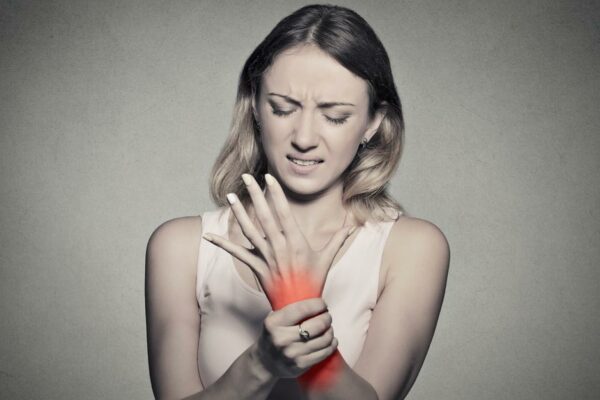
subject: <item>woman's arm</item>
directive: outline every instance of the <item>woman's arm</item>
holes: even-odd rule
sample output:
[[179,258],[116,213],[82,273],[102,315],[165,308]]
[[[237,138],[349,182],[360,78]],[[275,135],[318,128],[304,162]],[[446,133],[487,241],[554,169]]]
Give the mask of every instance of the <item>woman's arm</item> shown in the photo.
[[450,253],[447,241],[443,234],[435,225],[423,220],[402,216],[392,227],[385,249],[388,268],[383,290],[372,315],[366,340],[359,358],[353,370],[343,361],[338,378],[326,392],[309,392],[309,399],[372,399],[387,400],[405,398],[414,382],[423,363],[432,339],[444,296]]
[[150,374],[153,392],[157,399],[181,399],[192,394],[192,399],[263,399],[267,397],[277,380],[264,368],[257,358],[256,346],[252,346],[240,356],[220,379],[204,390],[199,376],[197,364],[197,353],[200,328],[199,310],[195,294],[197,257],[202,229],[200,217],[186,217],[168,221],[157,228],[149,239],[146,256],[146,311],[148,350]]

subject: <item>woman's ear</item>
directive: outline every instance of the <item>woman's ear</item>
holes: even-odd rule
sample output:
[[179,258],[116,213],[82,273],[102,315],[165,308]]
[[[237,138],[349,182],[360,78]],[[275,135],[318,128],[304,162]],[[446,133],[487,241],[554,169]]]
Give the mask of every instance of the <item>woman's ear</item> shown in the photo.
[[376,111],[375,114],[367,126],[364,138],[368,141],[370,141],[377,131],[386,114],[387,108],[387,103],[383,101]]

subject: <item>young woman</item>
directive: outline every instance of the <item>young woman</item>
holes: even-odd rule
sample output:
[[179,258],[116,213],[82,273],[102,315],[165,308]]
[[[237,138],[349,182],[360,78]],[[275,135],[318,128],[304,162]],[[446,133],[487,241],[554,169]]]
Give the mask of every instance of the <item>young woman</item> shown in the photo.
[[403,119],[387,53],[368,23],[353,11],[337,6],[316,5],[303,7],[281,21],[248,58],[241,73],[231,132],[213,170],[211,192],[219,208],[197,217],[178,218],[166,222],[157,228],[148,242],[146,272],[147,330],[151,380],[155,397],[163,399],[393,399],[405,397],[415,381],[433,336],[444,294],[449,262],[449,248],[443,233],[432,223],[405,215],[400,205],[385,190],[401,156],[403,137]]

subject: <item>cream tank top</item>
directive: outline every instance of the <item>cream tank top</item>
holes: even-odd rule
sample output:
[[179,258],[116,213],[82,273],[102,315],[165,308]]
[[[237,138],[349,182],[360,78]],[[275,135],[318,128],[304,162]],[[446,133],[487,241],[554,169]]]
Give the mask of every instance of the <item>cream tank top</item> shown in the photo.
[[[233,255],[202,238],[200,245],[197,269],[196,292],[200,313],[200,333],[197,358],[200,376],[204,387],[208,387],[224,373],[240,354],[256,341],[261,331],[264,319],[272,309],[265,294],[249,286],[239,275],[233,264]],[[394,221],[380,222],[366,222],[364,226],[359,228],[353,241],[342,256],[330,269],[324,287],[322,295],[332,316],[334,334],[338,340],[338,349],[346,362],[351,366],[355,364],[360,354],[366,337],[373,308],[376,304],[380,267],[385,243]],[[213,233],[228,238],[227,223],[230,211],[229,206],[202,214],[203,233]]]

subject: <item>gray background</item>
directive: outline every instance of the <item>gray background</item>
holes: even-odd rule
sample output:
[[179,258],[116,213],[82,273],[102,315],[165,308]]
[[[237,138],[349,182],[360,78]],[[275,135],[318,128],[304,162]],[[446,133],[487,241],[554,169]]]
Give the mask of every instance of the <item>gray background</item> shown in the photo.
[[[279,20],[306,2],[128,1],[2,1],[0,19],[0,248],[0,397],[14,399],[145,399],[151,397],[147,362],[144,305],[144,254],[149,235],[164,220],[214,209],[208,197],[208,173],[228,130],[238,74],[247,55]],[[434,222],[446,233],[452,249],[451,269],[443,308],[432,346],[409,399],[591,399],[600,396],[599,284],[600,164],[599,4],[592,1],[343,1],[370,22],[389,51],[407,122],[406,147],[401,166],[392,183],[392,193],[414,215]]]

